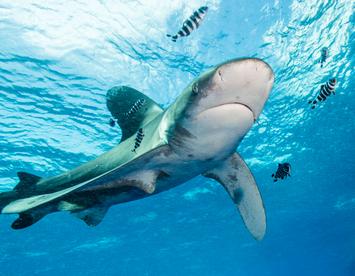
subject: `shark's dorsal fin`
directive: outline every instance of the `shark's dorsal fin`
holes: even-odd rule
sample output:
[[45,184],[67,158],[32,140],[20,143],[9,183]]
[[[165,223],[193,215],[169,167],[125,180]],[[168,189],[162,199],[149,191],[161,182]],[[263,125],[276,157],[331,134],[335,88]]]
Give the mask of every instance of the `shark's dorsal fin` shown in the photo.
[[218,167],[205,173],[204,176],[212,178],[222,184],[236,205],[247,228],[256,240],[262,240],[266,230],[266,219],[265,212],[261,196],[256,184],[254,177],[246,164],[240,156],[235,152],[231,157],[226,160]]
[[106,103],[108,108],[111,113],[112,117],[116,120],[120,127],[122,131],[122,135],[121,142],[133,135],[145,124],[150,121],[163,112],[162,108],[151,99],[140,92],[132,88],[125,86],[117,86],[119,87],[114,87],[108,90],[106,97]]
[[94,207],[78,212],[73,212],[72,214],[83,221],[89,226],[96,226],[102,221],[108,210],[108,207],[104,206],[97,206],[99,207]]
[[36,175],[24,172],[18,172],[17,174],[20,181],[15,187],[14,190],[20,192],[24,192],[32,190],[35,190],[35,186],[41,179],[41,177],[37,176]]

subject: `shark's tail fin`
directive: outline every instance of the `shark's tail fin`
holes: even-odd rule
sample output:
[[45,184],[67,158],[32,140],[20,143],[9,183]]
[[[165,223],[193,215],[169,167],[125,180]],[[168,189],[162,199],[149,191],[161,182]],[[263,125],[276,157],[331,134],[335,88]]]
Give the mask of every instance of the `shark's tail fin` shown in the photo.
[[12,191],[0,192],[0,211],[7,205],[11,202],[16,200],[19,199],[30,196],[36,193],[36,185],[41,179],[41,178],[35,175],[29,173],[23,172],[18,172],[17,174],[19,179],[19,183],[16,185]]
[[17,193],[14,191],[6,191],[4,192],[0,192],[0,212],[4,207],[17,198]]
[[18,218],[12,223],[11,228],[16,230],[21,229],[28,227],[32,225],[38,221],[42,218],[43,218],[45,214],[41,214],[33,212],[23,212],[25,213],[20,213]]
[[[36,194],[36,184],[42,179],[35,175],[29,173],[23,172],[18,172],[17,174],[19,178],[19,182],[12,191],[9,191],[0,193],[0,209],[3,214],[3,210],[6,206],[17,200]],[[12,223],[11,227],[14,229],[22,229],[27,227],[33,224],[42,218],[46,213],[42,211],[28,211],[20,213],[18,218]]]
[[[20,213],[18,218],[12,223],[11,227],[14,229],[21,229],[31,225],[40,219],[34,219],[34,216],[29,213]],[[14,189],[13,191],[9,191],[0,193],[0,210],[3,214],[2,210],[5,209],[3,208],[12,202],[17,200],[17,199],[21,198],[21,192],[18,192]]]

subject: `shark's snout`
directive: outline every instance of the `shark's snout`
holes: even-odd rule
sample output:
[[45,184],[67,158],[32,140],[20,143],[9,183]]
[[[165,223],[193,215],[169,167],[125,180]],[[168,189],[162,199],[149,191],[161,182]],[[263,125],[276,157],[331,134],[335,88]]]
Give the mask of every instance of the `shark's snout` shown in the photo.
[[250,59],[242,59],[229,61],[217,67],[213,79],[217,84],[215,90],[216,97],[220,98],[216,101],[222,101],[222,103],[236,103],[244,105],[253,112],[255,121],[259,116],[265,103],[269,96],[274,80],[274,75],[270,66],[262,60],[252,58]]

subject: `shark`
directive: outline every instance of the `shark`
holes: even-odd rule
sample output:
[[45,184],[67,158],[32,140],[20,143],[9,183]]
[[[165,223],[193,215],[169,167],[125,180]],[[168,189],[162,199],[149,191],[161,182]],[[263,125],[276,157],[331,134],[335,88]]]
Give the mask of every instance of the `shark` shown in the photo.
[[266,231],[266,217],[263,202],[254,177],[246,163],[236,150],[238,146],[260,115],[272,89],[274,78],[273,69],[264,61],[257,58],[240,58],[227,61],[209,69],[191,82],[169,107],[164,110],[155,102],[147,96],[135,89],[127,86],[116,86],[108,90],[106,97],[106,105],[112,116],[119,126],[122,133],[120,143],[97,158],[68,171],[51,177],[44,178],[28,172],[16,172],[20,182],[11,190],[0,193],[0,209],[2,214],[19,214],[11,226],[14,229],[22,229],[31,226],[50,213],[65,211],[80,219],[90,226],[96,226],[101,222],[111,206],[118,204],[140,199],[167,191],[199,175],[212,179],[222,185],[234,203],[247,229],[256,240],[262,240]]

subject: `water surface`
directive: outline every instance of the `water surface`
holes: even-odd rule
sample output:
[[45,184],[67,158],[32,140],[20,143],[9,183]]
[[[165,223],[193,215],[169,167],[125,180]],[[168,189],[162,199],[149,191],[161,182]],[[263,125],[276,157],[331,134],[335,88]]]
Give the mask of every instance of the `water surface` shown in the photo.
[[[110,115],[105,106],[105,92],[114,85],[128,85],[140,90],[165,107],[172,103],[186,85],[203,71],[216,64],[235,57],[249,56],[263,58],[273,67],[276,77],[274,89],[261,117],[238,149],[255,174],[267,210],[268,228],[264,241],[256,242],[247,232],[226,192],[214,181],[199,177],[175,189],[157,196],[111,208],[103,222],[97,228],[89,228],[76,218],[64,213],[50,215],[33,226],[22,231],[12,231],[9,226],[16,216],[0,216],[0,275],[294,275],[355,275],[355,251],[354,120],[354,6],[351,0],[318,1],[314,0],[184,1],[180,0],[166,1],[15,1],[5,0],[0,3],[0,188],[4,191],[12,188],[18,182],[16,171],[24,170],[45,177],[55,175],[92,159],[116,145],[121,134],[118,128],[110,128],[108,122]],[[201,27],[187,38],[174,43],[165,36],[179,29],[181,24],[194,10],[206,3],[210,9]],[[307,103],[317,92],[320,85],[335,76],[338,81],[336,96],[332,96],[319,108],[311,111]],[[279,161],[292,163],[292,178],[273,184],[271,177]],[[329,47],[330,55],[323,69],[318,64],[321,47]]]

